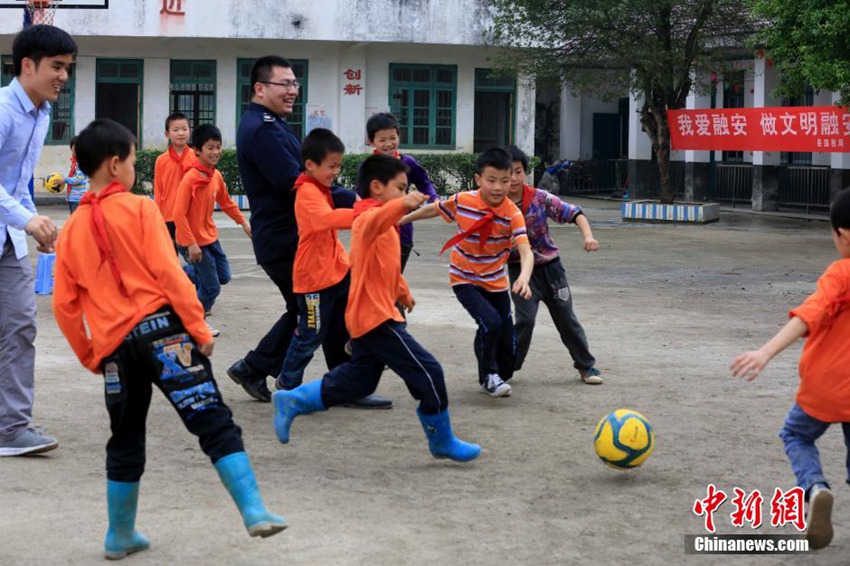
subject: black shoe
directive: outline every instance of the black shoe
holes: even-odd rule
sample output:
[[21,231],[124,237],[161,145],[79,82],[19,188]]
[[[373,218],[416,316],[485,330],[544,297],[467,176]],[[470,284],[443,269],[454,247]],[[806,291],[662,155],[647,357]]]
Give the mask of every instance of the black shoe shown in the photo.
[[345,407],[368,410],[385,409],[391,409],[393,404],[392,400],[384,398],[376,394],[372,394],[365,397],[352,401],[347,402],[343,404]]
[[240,359],[227,369],[227,374],[233,381],[241,386],[250,397],[262,402],[271,402],[271,393],[267,387],[265,375],[260,375],[251,368],[244,359]]

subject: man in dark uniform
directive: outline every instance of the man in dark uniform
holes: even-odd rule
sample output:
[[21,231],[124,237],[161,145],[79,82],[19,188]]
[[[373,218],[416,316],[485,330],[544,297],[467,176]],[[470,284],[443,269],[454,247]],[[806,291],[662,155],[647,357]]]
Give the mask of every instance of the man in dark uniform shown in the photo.
[[[286,305],[286,310],[253,350],[226,371],[252,398],[269,403],[271,395],[266,382],[267,375],[278,376],[297,323],[299,310],[293,288],[292,273],[298,238],[294,207],[295,194],[293,185],[301,170],[301,141],[284,120],[292,114],[295,101],[299,93],[299,86],[290,63],[286,59],[276,56],[265,56],[255,62],[251,70],[252,99],[240,122],[237,134],[237,155],[240,174],[251,209],[252,244],[257,262],[280,290]],[[390,408],[393,403],[374,394],[349,405],[361,408]],[[353,206],[354,194],[341,188],[333,194],[336,206]],[[329,370],[347,360],[335,359],[325,354]]]

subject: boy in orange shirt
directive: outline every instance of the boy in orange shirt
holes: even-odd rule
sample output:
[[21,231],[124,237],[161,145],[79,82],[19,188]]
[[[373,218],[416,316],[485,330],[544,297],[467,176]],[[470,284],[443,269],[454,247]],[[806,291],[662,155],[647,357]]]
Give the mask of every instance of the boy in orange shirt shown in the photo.
[[140,482],[145,463],[145,425],[153,384],[163,391],[177,411],[188,430],[199,438],[201,448],[210,458],[243,517],[243,522],[251,536],[269,536],[287,527],[285,520],[266,511],[237,426],[214,380],[208,356],[212,354],[214,341],[204,322],[202,308],[174,253],[159,210],[150,200],[127,192],[134,182],[135,141],[128,129],[109,119],[97,119],[80,133],[76,147],[79,165],[92,184],[78,209],[64,225],[56,250],[55,287],[53,306],[57,323],[84,367],[104,375],[105,395],[112,433],[106,447],[107,493],[109,524],[105,542],[105,557],[115,560],[149,547],[149,539],[134,529]]
[[155,162],[154,179],[154,201],[158,206],[164,218],[176,251],[176,228],[173,215],[174,203],[179,185],[186,170],[192,166],[196,160],[195,153],[188,148],[191,132],[188,118],[184,113],[174,112],[167,117],[165,123],[165,136],[169,143],[167,151],[161,154]]
[[[808,503],[807,538],[811,549],[823,548],[829,544],[833,535],[831,520],[833,496],[822,470],[816,442],[832,423],[842,423],[846,446],[850,449],[850,351],[847,344],[850,339],[850,190],[846,189],[836,195],[830,208],[830,218],[834,245],[842,259],[831,264],[817,282],[817,291],[789,313],[790,320],[775,336],[760,348],[737,356],[731,364],[732,375],[753,381],[772,358],[802,337],[807,338],[799,363],[800,384],[795,402],[787,416],[780,435],[799,486],[805,491]],[[848,455],[848,482],[850,482],[850,455]]]
[[492,148],[479,155],[476,164],[477,172],[474,178],[479,190],[459,193],[451,197],[434,203],[408,215],[402,220],[402,224],[415,220],[440,216],[447,222],[457,223],[457,234],[445,244],[441,253],[452,248],[449,270],[451,285],[458,299],[478,324],[474,345],[478,366],[480,391],[494,397],[510,396],[512,387],[505,382],[513,376],[516,356],[516,338],[511,312],[511,302],[506,264],[513,246],[518,250],[521,268],[512,288],[513,292],[526,299],[531,297],[529,282],[534,264],[523,215],[508,197],[513,157],[503,148]]
[[410,312],[416,304],[401,273],[401,250],[397,223],[408,210],[415,209],[427,200],[428,196],[418,192],[407,194],[407,166],[392,157],[377,155],[365,159],[358,172],[358,191],[363,199],[355,204],[351,244],[351,289],[344,318],[352,337],[352,361],[333,368],[321,379],[304,384],[291,391],[278,391],[273,394],[275,431],[281,443],[288,443],[292,421],[299,415],[324,410],[375,392],[385,366],[396,372],[405,382],[413,397],[421,403],[417,411],[434,457],[463,461],[475,459],[480,453],[480,446],[457,439],[452,432],[443,372],[439,363],[407,332],[404,318],[395,303],[400,303]]
[[[206,313],[210,313],[222,286],[231,280],[230,266],[219,239],[213,216],[216,201],[222,210],[241,227],[250,239],[251,227],[229,195],[221,173],[215,167],[221,156],[221,134],[217,127],[203,123],[192,132],[192,141],[197,160],[186,173],[180,183],[174,203],[173,214],[176,227],[176,240],[178,248],[191,269],[187,269],[187,273],[197,288],[198,297]],[[210,327],[213,336],[218,336],[219,330]]]
[[[348,299],[350,283],[349,257],[338,237],[337,230],[351,228],[354,212],[351,208],[334,209],[330,185],[339,173],[345,148],[341,140],[329,130],[317,127],[302,142],[301,156],[306,171],[297,178],[294,185],[296,193],[294,208],[298,229],[298,245],[293,268],[293,286],[300,312],[297,328],[290,343],[280,374],[275,383],[277,390],[289,390],[301,385],[305,370],[319,346],[323,347],[328,369],[332,369],[350,359],[345,349],[349,336],[345,323],[345,306]],[[360,400],[356,406],[363,408],[390,409],[391,402],[373,394],[369,399]]]

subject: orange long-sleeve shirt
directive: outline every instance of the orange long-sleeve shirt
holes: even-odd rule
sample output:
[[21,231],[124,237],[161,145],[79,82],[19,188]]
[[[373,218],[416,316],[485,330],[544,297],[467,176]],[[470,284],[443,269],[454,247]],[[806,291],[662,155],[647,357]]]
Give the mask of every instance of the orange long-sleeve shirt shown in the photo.
[[293,270],[293,289],[295,293],[307,293],[320,291],[336,284],[344,279],[349,270],[349,257],[338,237],[337,230],[351,228],[353,219],[353,209],[334,209],[329,194],[313,182],[305,180],[303,175],[296,183],[296,195],[294,208],[298,229],[299,240]]
[[127,295],[122,294],[107,262],[102,262],[91,224],[92,207],[82,205],[64,225],[57,243],[53,308],[58,325],[83,365],[95,373],[99,372],[102,359],[115,351],[129,332],[146,316],[168,304],[172,307],[194,340],[201,345],[213,340],[204,320],[203,308],[197,298],[196,290],[181,268],[158,207],[148,199],[126,192],[108,196],[101,203],[108,236]]
[[817,291],[810,296],[798,307],[792,310],[788,315],[798,317],[806,324],[808,331],[807,338],[799,363],[800,384],[797,396],[797,403],[808,415],[825,422],[850,422],[850,349],[847,344],[850,339],[850,259],[842,259],[831,264],[817,282]]
[[396,307],[396,302],[409,303],[411,299],[409,288],[401,273],[400,238],[395,226],[407,211],[401,197],[365,211],[355,219],[352,226],[351,249],[351,283],[345,317],[346,325],[352,338],[361,337],[388,320],[404,322],[404,318]]
[[203,246],[214,243],[219,238],[213,215],[216,201],[224,213],[241,226],[245,220],[238,207],[229,195],[221,173],[215,168],[207,186],[196,187],[196,182],[206,180],[204,174],[195,168],[191,168],[184,176],[180,183],[174,205],[173,214],[176,227],[176,241],[178,245],[187,247],[192,244]]
[[[169,222],[173,221],[173,210],[178,188],[185,171],[196,162],[197,158],[193,150],[187,146],[181,155],[177,156],[176,152],[172,148],[157,157],[155,164],[154,177],[154,201],[158,206],[165,221]],[[177,162],[174,157],[179,157]]]

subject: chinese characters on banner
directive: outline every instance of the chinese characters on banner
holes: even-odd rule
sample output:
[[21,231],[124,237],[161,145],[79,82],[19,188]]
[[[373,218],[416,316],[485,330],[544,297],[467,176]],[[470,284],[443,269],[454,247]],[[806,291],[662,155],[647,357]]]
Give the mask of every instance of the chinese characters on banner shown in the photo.
[[850,152],[850,110],[833,106],[817,106],[813,107],[778,107],[688,110],[668,110],[668,118],[672,150],[774,151],[791,152]]
[[344,78],[349,82],[343,86],[343,91],[344,95],[353,95],[357,96],[361,95],[363,91],[363,87],[360,83],[362,75],[361,69],[352,69],[348,68],[343,74]]
[[162,7],[159,14],[173,15],[177,15],[181,16],[185,15],[185,11],[183,9],[183,0],[162,0]]
[[[770,501],[770,525],[774,527],[780,527],[791,524],[800,531],[805,531],[804,500],[804,492],[802,488],[796,487],[784,492],[780,489],[776,488]],[[730,514],[732,526],[743,528],[747,522],[751,528],[756,529],[762,525],[762,505],[765,499],[758,490],[748,493],[735,486],[734,491],[735,496],[730,501],[734,509]],[[704,518],[704,529],[711,533],[715,533],[714,513],[727,501],[727,494],[723,491],[716,488],[714,484],[708,484],[706,499],[696,499],[692,510],[694,514]]]

